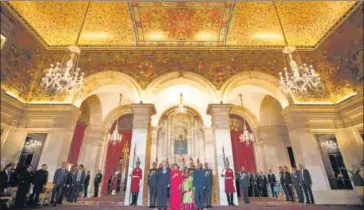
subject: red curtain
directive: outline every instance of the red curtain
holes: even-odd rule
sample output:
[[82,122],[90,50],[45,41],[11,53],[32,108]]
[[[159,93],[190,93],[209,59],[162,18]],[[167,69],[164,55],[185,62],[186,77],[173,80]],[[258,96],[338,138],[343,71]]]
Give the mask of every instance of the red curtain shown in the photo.
[[240,142],[239,136],[243,133],[239,131],[230,131],[231,135],[232,146],[234,162],[234,166],[236,171],[240,171],[241,167],[244,166],[247,171],[252,172],[256,172],[255,158],[254,155],[254,144],[251,144],[247,145],[244,143]]
[[73,137],[69,154],[68,158],[68,162],[74,164],[76,164],[77,163],[81,147],[85,132],[87,125],[79,121],[78,121],[74,131]]
[[119,133],[122,135],[122,141],[117,143],[108,142],[107,154],[106,155],[105,166],[102,184],[102,189],[101,193],[106,194],[108,190],[108,181],[114,172],[114,170],[119,161],[122,154],[122,151],[125,145],[128,145],[129,153],[130,155],[130,146],[132,134],[132,131],[123,131]]

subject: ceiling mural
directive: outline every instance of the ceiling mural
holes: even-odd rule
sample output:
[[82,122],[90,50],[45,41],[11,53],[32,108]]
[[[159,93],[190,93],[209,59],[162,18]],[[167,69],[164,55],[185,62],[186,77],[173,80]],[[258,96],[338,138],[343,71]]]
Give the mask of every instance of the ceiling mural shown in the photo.
[[[207,78],[218,90],[230,78],[237,73],[245,71],[261,71],[277,77],[284,65],[281,50],[206,50],[202,49],[186,50],[175,50],[167,48],[163,49],[133,50],[82,50],[79,66],[88,76],[98,72],[109,71],[123,72],[133,78],[144,88],[155,79],[169,72],[193,72]],[[328,37],[317,51],[299,51],[301,60],[314,65],[320,75],[325,87],[325,91],[322,96],[313,95],[297,98],[301,101],[330,102],[336,102],[361,87],[363,83],[363,21],[363,13],[360,9],[339,28]],[[64,98],[47,93],[39,86],[42,77],[51,63],[62,60],[65,50],[45,50],[25,27],[9,15],[6,10],[2,9],[1,13],[7,15],[15,25],[2,50],[1,63],[1,87],[14,93],[26,101],[62,101]],[[175,37],[182,36],[188,37],[184,31],[170,35]]]
[[[209,1],[201,2],[145,2],[141,1],[119,2],[92,2],[83,27],[82,22],[88,2],[20,1],[12,1],[4,4],[34,32],[47,48],[63,47],[75,43],[78,33],[82,27],[79,45],[83,47],[94,48],[140,48],[144,47],[165,48],[178,48],[182,47],[189,48],[209,48],[213,47],[222,48],[275,48],[284,46],[284,40],[277,16],[272,3],[266,2],[249,2],[223,1],[213,2]],[[322,39],[344,20],[345,15],[349,14],[360,2],[356,1],[284,2],[276,2],[278,12],[289,44],[304,48],[315,49]]]

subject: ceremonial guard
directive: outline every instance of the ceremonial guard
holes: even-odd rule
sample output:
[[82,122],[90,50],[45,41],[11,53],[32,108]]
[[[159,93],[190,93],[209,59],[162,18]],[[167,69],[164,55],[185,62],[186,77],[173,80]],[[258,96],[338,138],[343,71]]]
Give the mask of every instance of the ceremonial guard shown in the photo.
[[208,163],[206,163],[204,164],[205,168],[204,170],[205,180],[205,204],[206,208],[212,208],[212,195],[213,177],[212,170],[208,168]]
[[140,163],[139,158],[136,163],[136,165],[132,172],[131,177],[131,192],[130,190],[132,197],[132,201],[130,205],[132,206],[136,206],[137,205],[138,193],[139,193],[142,180],[142,169],[140,169]]
[[222,172],[221,176],[225,178],[225,192],[227,196],[228,205],[231,206],[235,206],[234,203],[233,195],[235,191],[234,182],[235,182],[234,173],[232,169],[228,167],[230,166],[229,165],[228,161],[225,161],[225,168]]
[[152,165],[153,168],[149,170],[148,177],[149,196],[149,208],[155,208],[156,206],[157,190],[157,163],[155,162],[153,162]]

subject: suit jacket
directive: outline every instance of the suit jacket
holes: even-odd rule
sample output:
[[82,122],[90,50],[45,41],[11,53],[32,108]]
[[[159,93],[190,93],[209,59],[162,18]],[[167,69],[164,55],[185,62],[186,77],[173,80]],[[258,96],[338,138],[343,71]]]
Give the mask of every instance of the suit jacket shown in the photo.
[[292,184],[291,174],[288,172],[284,172],[284,183],[285,185],[289,185]]
[[44,185],[46,185],[48,178],[48,172],[41,169],[40,169],[36,171],[33,177],[34,191],[42,191]]
[[268,174],[268,183],[272,184],[276,184],[276,178],[274,174]]
[[199,188],[200,189],[205,187],[205,177],[204,170],[202,169],[198,169],[194,171],[193,176],[193,185],[195,188]]
[[210,187],[213,186],[213,177],[212,170],[210,169],[204,169],[205,181],[205,185],[206,187]]
[[155,169],[153,168],[149,170],[148,177],[148,182],[147,180],[148,186],[153,187],[157,185],[157,175],[158,169]]
[[301,184],[310,185],[312,184],[312,182],[310,174],[308,170],[306,169],[300,169],[299,171],[298,169],[299,176],[299,180]]
[[1,190],[7,188],[9,184],[11,176],[11,171],[6,172],[5,170],[4,170],[0,172],[0,186]]
[[250,176],[250,185],[253,186],[257,185],[257,183],[256,176],[252,174]]
[[[82,169],[82,171],[78,170],[76,172],[72,174],[72,185],[83,185],[84,183],[85,177],[85,173]],[[77,180],[77,179],[79,172],[81,172],[80,175],[79,180]]]
[[257,177],[257,181],[259,186],[264,186],[264,177],[262,175],[258,175]]
[[161,167],[159,170],[158,168],[157,175],[157,186],[160,187],[168,187],[169,184],[170,186],[170,170],[167,168],[165,172],[163,174],[163,170]]
[[300,184],[300,180],[298,171],[294,172],[292,172],[291,175],[292,184],[297,186],[298,185]]
[[84,182],[84,185],[87,186],[89,185],[90,179],[90,175],[86,175]]
[[61,185],[65,185],[67,181],[67,177],[68,173],[67,169],[64,169],[60,168],[56,170],[53,180],[53,184],[57,185],[55,186]]
[[283,185],[285,184],[285,179],[284,172],[280,172],[280,184]]
[[250,178],[247,174],[247,173],[244,172],[240,172],[238,176],[239,178],[239,186],[244,188],[248,188],[250,184]]
[[95,185],[99,185],[101,183],[102,179],[102,175],[103,174],[100,173],[96,174],[96,175],[94,179],[94,183]]

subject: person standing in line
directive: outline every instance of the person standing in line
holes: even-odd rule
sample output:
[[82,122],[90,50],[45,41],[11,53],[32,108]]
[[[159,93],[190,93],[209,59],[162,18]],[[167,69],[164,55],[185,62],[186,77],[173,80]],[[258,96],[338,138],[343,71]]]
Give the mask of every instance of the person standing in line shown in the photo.
[[249,200],[248,195],[250,180],[250,178],[245,169],[245,167],[243,167],[242,166],[241,171],[239,174],[239,183],[241,194],[243,198],[245,203],[250,203]]
[[193,179],[188,168],[185,168],[184,173],[182,188],[183,201],[183,210],[193,210],[195,209],[194,202],[194,194]]
[[260,172],[260,176],[261,176],[263,181],[262,184],[261,188],[262,190],[262,196],[264,197],[268,197],[268,193],[267,188],[268,182],[267,178],[261,170]]
[[86,176],[84,182],[84,190],[83,188],[84,192],[84,196],[82,197],[87,198],[88,196],[88,188],[90,181],[90,171],[87,171]]
[[[72,198],[72,189],[73,177],[76,172],[77,172],[78,167],[75,163],[74,165],[71,165],[71,170],[68,172],[66,184],[64,188],[64,193],[62,195],[66,198],[68,202],[71,202]],[[63,196],[62,199],[63,201]]]
[[94,196],[92,197],[98,197],[99,189],[100,184],[102,180],[102,177],[101,170],[98,170],[96,175],[94,179]]
[[167,210],[168,189],[170,185],[170,171],[167,166],[167,162],[165,161],[163,161],[162,166],[162,168],[158,170],[157,175],[157,205],[159,210],[163,210],[161,209]]
[[198,210],[202,210],[204,207],[204,202],[205,198],[204,194],[205,186],[205,177],[202,164],[198,164],[197,169],[194,170],[193,175],[193,184],[195,191],[195,202],[197,209]]
[[258,182],[257,187],[258,185],[257,189],[258,188],[259,197],[263,197],[264,195],[263,196],[264,181],[264,176],[263,178],[262,174],[258,173],[256,174],[257,178],[257,184]]
[[153,168],[149,170],[148,177],[149,196],[149,208],[154,208],[156,207],[157,189],[157,173],[158,169],[156,168],[157,164],[156,162],[153,162],[152,165]]
[[204,170],[205,178],[205,207],[208,208],[212,208],[212,195],[213,179],[213,175],[212,170],[208,167],[208,163],[206,163],[204,164],[205,168]]
[[0,194],[1,196],[10,185],[11,176],[12,172],[14,166],[13,163],[8,163],[10,164],[6,165],[3,171],[1,171],[0,182]]
[[273,174],[271,169],[269,169],[268,178],[268,182],[270,186],[272,193],[272,197],[274,197],[278,198],[277,194],[274,190],[274,188],[276,185],[276,178],[274,172]]
[[18,189],[16,193],[15,205],[19,208],[24,208],[26,203],[26,193],[27,195],[30,189],[30,184],[32,183],[33,177],[32,170],[32,166],[28,165],[25,170],[23,170],[19,171],[18,180],[19,180],[19,184]]
[[180,210],[181,204],[181,192],[182,176],[177,164],[173,164],[171,172],[171,182],[170,191],[171,189],[170,198],[170,209],[173,210]]
[[140,189],[142,181],[142,170],[140,167],[140,161],[138,160],[137,159],[135,168],[133,168],[131,175],[130,173],[131,179],[131,188],[130,190],[132,198],[131,206],[136,206],[137,204],[138,196]]
[[225,178],[225,192],[227,197],[228,205],[231,206],[235,206],[234,201],[234,194],[235,190],[234,183],[235,181],[233,169],[229,168],[229,164],[226,160],[225,164],[225,168],[222,173],[221,176]]
[[37,204],[39,200],[39,196],[46,187],[47,182],[48,180],[48,176],[47,165],[45,164],[43,164],[40,169],[36,171],[33,178],[33,182],[32,182],[34,186],[33,188],[33,192],[30,197],[30,203],[35,205]]
[[296,166],[292,167],[292,172],[291,177],[293,186],[295,190],[298,200],[299,203],[303,203],[304,201],[302,189],[300,185],[301,185],[300,183],[299,172],[298,172],[296,167],[294,167]]
[[72,181],[72,192],[71,201],[69,202],[74,202],[76,203],[79,196],[79,192],[83,187],[84,182],[85,178],[85,173],[83,169],[84,169],[83,165],[81,164],[80,163],[78,170],[73,174]]
[[294,202],[293,191],[292,186],[292,182],[291,175],[287,166],[285,166],[283,167],[284,171],[284,176],[285,184],[287,191],[289,199],[288,200],[292,202]]
[[67,177],[68,173],[66,168],[67,164],[66,162],[62,162],[61,167],[62,168],[58,168],[55,173],[53,179],[53,188],[51,201],[53,204],[53,206],[56,206],[56,203],[62,204],[63,193],[63,189],[66,184],[67,180]]
[[310,174],[310,172],[306,169],[304,168],[302,164],[299,164],[299,169],[300,167],[299,173],[300,177],[299,175],[300,182],[304,192],[306,199],[306,203],[309,204],[315,204],[314,199],[311,187],[312,185],[312,180]]
[[287,192],[287,188],[285,182],[285,173],[282,166],[279,166],[280,179],[280,183],[285,195],[286,199],[286,201],[289,201],[290,200],[288,190]]

